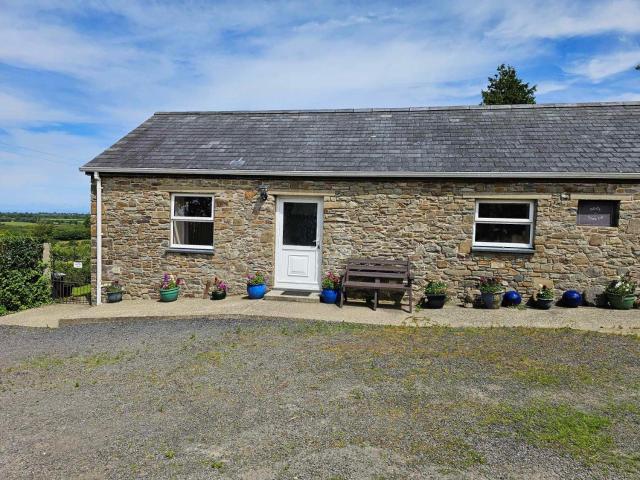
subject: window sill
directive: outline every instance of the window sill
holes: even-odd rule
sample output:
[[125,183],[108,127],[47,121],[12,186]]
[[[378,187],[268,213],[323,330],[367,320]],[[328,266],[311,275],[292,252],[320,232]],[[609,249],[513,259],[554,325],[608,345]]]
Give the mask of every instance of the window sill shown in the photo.
[[476,246],[472,248],[472,252],[481,253],[486,253],[484,252],[492,253],[515,254],[535,254],[535,248],[516,248],[500,247]]
[[173,253],[196,254],[214,255],[214,250],[212,249],[183,248],[171,247],[166,249],[166,253]]

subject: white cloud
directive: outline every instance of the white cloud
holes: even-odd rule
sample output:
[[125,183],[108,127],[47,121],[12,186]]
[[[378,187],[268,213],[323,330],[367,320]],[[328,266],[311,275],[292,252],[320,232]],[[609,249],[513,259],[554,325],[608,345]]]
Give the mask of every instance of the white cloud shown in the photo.
[[607,78],[625,71],[633,69],[640,61],[640,48],[634,50],[614,52],[607,54],[594,57],[586,61],[569,66],[566,70],[570,73],[583,76],[594,82],[598,82]]
[[490,32],[490,36],[512,39],[543,38],[551,39],[590,35],[612,32],[627,34],[635,34],[640,33],[640,2],[633,0],[599,1],[575,1],[540,0],[524,2],[508,2],[504,4],[504,19]]
[[78,171],[78,166],[102,151],[102,140],[55,131],[47,132],[35,132],[19,128],[5,130],[6,134],[0,137],[0,163],[2,170],[0,177],[0,204],[3,210],[50,210],[89,211],[89,179]]
[[64,122],[81,121],[82,117],[73,113],[42,104],[34,100],[22,98],[16,94],[0,91],[0,127],[9,127],[27,124],[35,125],[52,122]]
[[[136,2],[127,0],[0,0],[0,63],[35,74],[26,82],[4,80],[0,87],[0,127],[11,130],[1,141],[56,154],[55,158],[22,149],[0,153],[3,176],[0,186],[0,208],[29,191],[29,174],[35,177],[33,192],[67,186],[84,207],[86,183],[75,169],[157,110],[363,107],[478,103],[487,78],[502,62],[528,69],[526,80],[538,84],[539,100],[585,99],[594,100],[615,96],[616,92],[595,89],[592,83],[609,78],[638,62],[635,35],[640,34],[640,2],[632,0],[596,1],[533,0],[529,2],[467,0],[405,4],[373,0],[362,6],[336,0],[304,2],[291,1],[255,2],[249,0]],[[564,66],[553,39],[569,39],[607,33],[615,53]],[[99,134],[33,133],[28,127],[67,122],[91,123]],[[622,85],[621,90],[628,99],[635,95],[633,85]],[[592,49],[585,47],[570,58],[588,58]],[[65,166],[52,167],[62,157]],[[54,202],[43,193],[42,202]]]

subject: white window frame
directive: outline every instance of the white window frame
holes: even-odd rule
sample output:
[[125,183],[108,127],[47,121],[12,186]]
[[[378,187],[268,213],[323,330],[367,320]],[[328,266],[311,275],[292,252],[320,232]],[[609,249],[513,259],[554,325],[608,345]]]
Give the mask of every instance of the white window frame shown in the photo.
[[[488,248],[492,248],[504,250],[515,249],[524,249],[533,250],[533,245],[535,225],[535,215],[536,205],[535,200],[519,200],[499,199],[501,200],[486,199],[486,200],[476,200],[472,242],[472,247]],[[476,241],[476,225],[480,223],[489,224],[511,224],[530,225],[530,237],[528,243],[489,242],[480,242]],[[529,205],[529,216],[527,219],[507,218],[491,218],[479,216],[479,209],[481,204],[495,204],[497,203],[520,204],[525,204]]]
[[[170,230],[170,248],[174,249],[193,250],[209,250],[213,251],[214,247],[213,243],[209,246],[202,245],[174,244],[174,222],[179,221],[210,223],[213,230],[214,227],[214,221],[215,199],[213,194],[191,193],[171,193]],[[175,210],[175,197],[202,197],[211,198],[211,217],[200,217],[178,216],[174,214]]]

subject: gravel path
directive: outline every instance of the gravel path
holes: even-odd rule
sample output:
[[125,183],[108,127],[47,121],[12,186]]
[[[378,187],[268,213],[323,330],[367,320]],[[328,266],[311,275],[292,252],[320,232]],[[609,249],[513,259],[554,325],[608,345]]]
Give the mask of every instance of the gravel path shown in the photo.
[[640,478],[640,342],[638,338],[560,330],[408,328],[288,321],[209,321],[191,320],[97,324],[42,330],[0,326],[0,478],[243,478],[247,479],[494,478]]

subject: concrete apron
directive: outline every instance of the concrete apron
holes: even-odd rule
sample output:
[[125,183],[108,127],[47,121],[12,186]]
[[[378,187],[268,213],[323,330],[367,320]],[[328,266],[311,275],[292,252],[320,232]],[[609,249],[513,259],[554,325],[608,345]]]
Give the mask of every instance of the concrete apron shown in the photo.
[[502,308],[498,310],[469,309],[449,304],[442,310],[422,310],[409,315],[406,304],[401,309],[391,304],[381,304],[376,312],[362,302],[355,302],[340,309],[336,306],[317,303],[274,302],[259,300],[250,300],[245,297],[232,296],[218,302],[205,299],[180,298],[175,302],[166,303],[150,300],[125,300],[119,303],[91,307],[83,305],[50,305],[0,317],[0,325],[57,328],[61,326],[115,321],[201,319],[289,319],[343,322],[377,325],[408,326],[492,327],[567,328],[608,333],[640,335],[640,310],[620,311],[585,307],[570,309],[558,307],[548,310]]

